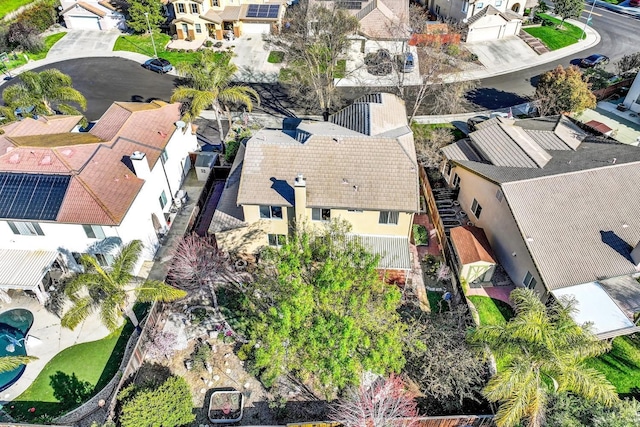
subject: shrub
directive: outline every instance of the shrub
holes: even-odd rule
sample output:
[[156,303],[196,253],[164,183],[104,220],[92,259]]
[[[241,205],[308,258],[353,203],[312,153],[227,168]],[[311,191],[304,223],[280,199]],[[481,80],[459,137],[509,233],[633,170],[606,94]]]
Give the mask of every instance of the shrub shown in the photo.
[[555,23],[551,20],[544,18],[542,18],[542,26],[555,26]]
[[208,48],[212,47],[213,46],[213,42],[211,40],[207,40],[206,42],[205,40],[204,46]]
[[192,361],[193,359],[195,369],[200,370],[205,370],[209,362],[211,355],[211,348],[209,344],[204,341],[196,346],[195,350],[191,355]]
[[227,142],[226,145],[225,155],[225,159],[228,163],[232,163],[234,160],[238,150],[239,149],[240,141],[236,139],[234,139]]
[[7,33],[7,41],[12,48],[16,48],[20,47],[24,50],[31,52],[38,52],[44,50],[44,44],[41,37],[40,37],[36,28],[29,24],[21,21],[19,21],[10,25]]
[[413,227],[413,234],[414,240],[416,245],[423,245],[428,244],[429,240],[429,236],[426,227],[422,226],[424,225],[414,224]]
[[179,426],[188,424],[195,420],[195,416],[192,412],[192,398],[187,381],[180,377],[173,376],[157,387],[152,387],[136,389],[126,395],[119,394],[118,399],[123,401],[122,410],[119,417],[120,425],[124,427],[155,426]]
[[56,23],[56,15],[54,9],[54,2],[50,1],[46,1],[38,4],[24,11],[17,17],[17,21],[32,26],[40,33]]
[[280,63],[283,61],[285,53],[281,51],[271,51],[268,57],[268,62],[271,63]]
[[222,47],[223,43],[219,41],[217,42],[213,45],[215,48],[219,48]]
[[452,44],[448,44],[446,47],[446,53],[451,56],[458,56],[460,53],[460,49],[458,45]]

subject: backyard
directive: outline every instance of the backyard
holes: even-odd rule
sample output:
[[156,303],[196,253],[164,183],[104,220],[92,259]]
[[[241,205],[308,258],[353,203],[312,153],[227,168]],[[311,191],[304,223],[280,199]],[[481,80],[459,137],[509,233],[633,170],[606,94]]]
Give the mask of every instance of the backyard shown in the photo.
[[634,395],[637,399],[640,394],[640,334],[618,337],[613,340],[611,351],[589,362],[590,366],[604,373],[607,378],[616,388],[617,392],[623,396]]
[[477,311],[482,325],[493,325],[506,324],[506,322],[514,316],[513,308],[508,304],[499,300],[482,296],[469,296],[468,298],[474,305]]
[[548,22],[552,23],[552,25],[533,27],[529,27],[523,28],[523,30],[534,37],[539,39],[551,50],[557,50],[578,42],[582,38],[583,30],[565,21],[560,29],[561,20],[546,14],[539,14],[539,17]]

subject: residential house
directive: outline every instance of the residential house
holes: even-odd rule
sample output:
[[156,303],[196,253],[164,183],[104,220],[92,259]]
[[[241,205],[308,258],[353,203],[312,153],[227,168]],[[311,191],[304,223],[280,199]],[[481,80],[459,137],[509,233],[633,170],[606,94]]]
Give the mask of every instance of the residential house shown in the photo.
[[624,99],[623,104],[625,108],[632,111],[636,113],[640,113],[640,79],[637,74],[627,94]]
[[35,292],[42,301],[45,297],[42,279],[49,267],[56,262],[73,270],[81,253],[93,254],[102,265],[110,264],[114,252],[123,244],[136,239],[141,240],[147,247],[142,259],[152,259],[159,240],[171,223],[173,201],[190,166],[189,153],[198,147],[196,137],[180,119],[180,105],[154,101],[150,103],[115,102],[89,132],[77,132],[81,116],[59,116],[30,118],[0,126],[0,250],[2,254],[0,264],[0,289],[25,289]]
[[61,0],[60,4],[62,8],[61,14],[64,18],[66,27],[70,29],[97,30],[126,29],[126,17],[122,10],[122,2],[115,0],[86,0],[82,1],[74,0]]
[[459,189],[457,200],[466,213],[473,226],[482,229],[498,261],[515,284],[537,290],[543,298],[569,296],[577,300],[576,321],[592,321],[596,333],[603,338],[639,331],[633,322],[634,314],[640,311],[640,286],[635,279],[640,273],[640,251],[637,247],[640,240],[640,189],[637,184],[640,178],[640,152],[639,148],[586,134],[566,117],[519,120],[498,118],[479,124],[477,130],[464,139],[442,149],[445,159],[442,171],[449,184]]
[[182,40],[187,39],[192,40],[209,38],[218,40],[222,40],[228,34],[238,37],[244,34],[257,34],[270,33],[275,26],[279,26],[285,11],[284,3],[279,0],[270,1],[246,0],[167,0],[166,9],[178,39]]
[[330,8],[335,7],[344,9],[357,18],[360,24],[359,33],[370,39],[382,39],[391,40],[408,38],[409,34],[409,2],[402,0],[366,0],[362,1],[344,0],[310,0],[310,5],[318,5]]
[[400,282],[411,267],[409,255],[409,239],[413,217],[419,204],[418,172],[412,131],[408,125],[404,102],[393,94],[379,93],[362,97],[324,122],[285,120],[283,129],[262,129],[240,147],[209,229],[222,249],[236,253],[253,254],[266,245],[277,246],[301,225],[321,226],[331,220],[340,219],[352,224],[350,238],[358,240],[373,252],[381,255],[380,268],[393,273]]
[[430,0],[427,5],[430,11],[441,17],[454,20],[465,25],[463,34],[466,42],[475,42],[487,40],[494,40],[519,34],[525,9],[530,8],[538,4],[538,0]]

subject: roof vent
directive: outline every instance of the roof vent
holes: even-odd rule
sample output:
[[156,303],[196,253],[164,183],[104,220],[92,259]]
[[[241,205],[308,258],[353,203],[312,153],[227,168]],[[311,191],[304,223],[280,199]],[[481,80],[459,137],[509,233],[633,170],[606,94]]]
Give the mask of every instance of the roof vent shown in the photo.
[[61,153],[67,157],[71,157],[73,154],[73,150],[68,148],[61,151]]
[[145,157],[145,153],[138,151],[134,151],[132,155],[131,154],[131,159],[134,160],[141,160]]
[[9,163],[14,164],[16,164],[20,162],[20,155],[17,153],[11,156],[9,160]]
[[184,121],[180,120],[180,121],[175,122],[175,124],[178,129],[182,129],[186,127],[186,123]]
[[39,164],[42,165],[51,165],[52,163],[52,159],[50,155],[46,155],[40,160]]

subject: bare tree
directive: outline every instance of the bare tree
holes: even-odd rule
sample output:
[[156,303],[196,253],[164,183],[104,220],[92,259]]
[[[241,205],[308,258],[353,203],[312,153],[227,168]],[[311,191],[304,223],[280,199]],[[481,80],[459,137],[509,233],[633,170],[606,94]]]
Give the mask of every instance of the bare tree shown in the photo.
[[388,379],[380,378],[368,387],[363,385],[356,389],[351,389],[346,393],[345,397],[332,407],[330,414],[331,419],[346,427],[411,427],[419,425],[416,419],[417,413],[417,408],[415,400],[417,396],[414,392],[410,390],[401,378],[392,374]]
[[637,71],[640,67],[640,52],[636,52],[631,54],[623,56],[620,60],[615,63],[616,69],[618,74],[622,75],[630,71]]
[[302,0],[297,4],[287,8],[286,21],[287,23],[279,33],[265,35],[265,39],[271,48],[284,52],[287,70],[284,74],[285,83],[290,83],[291,96],[300,98],[311,105],[317,105],[323,111],[329,110],[339,98],[334,81],[339,70],[338,61],[346,58],[346,54],[351,42],[349,36],[355,34],[358,28],[358,20],[343,9],[337,8],[329,8],[319,5],[309,5],[308,0]]
[[418,162],[425,167],[437,168],[442,160],[442,155],[440,149],[454,142],[454,137],[450,129],[446,128],[429,129],[428,132],[421,127],[412,125]]

